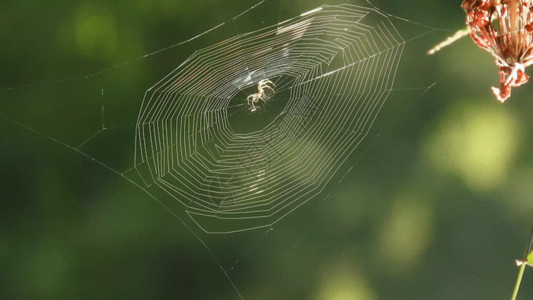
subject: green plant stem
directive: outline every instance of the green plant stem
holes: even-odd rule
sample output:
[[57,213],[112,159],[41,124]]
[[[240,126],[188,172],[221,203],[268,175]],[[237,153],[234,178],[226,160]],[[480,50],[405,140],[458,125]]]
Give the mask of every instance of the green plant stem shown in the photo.
[[512,298],[510,299],[514,300],[516,299],[519,289],[524,272],[524,270],[527,264],[526,263],[522,263],[520,267],[518,277],[515,286]]

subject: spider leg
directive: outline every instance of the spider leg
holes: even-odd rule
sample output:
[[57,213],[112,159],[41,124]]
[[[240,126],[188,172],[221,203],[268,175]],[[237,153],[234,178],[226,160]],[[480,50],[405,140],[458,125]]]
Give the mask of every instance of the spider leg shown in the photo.
[[270,84],[275,86],[275,85],[272,81],[268,79],[263,79],[265,80],[261,80],[259,83],[259,85],[268,85]]
[[256,93],[256,94],[249,95],[247,98],[248,105],[250,108],[250,109],[252,112],[256,110],[254,103],[257,103],[259,98],[259,94]]
[[268,86],[264,86],[266,87],[263,87],[263,92],[268,89],[269,90],[273,92],[274,94],[275,92],[275,91],[272,87]]

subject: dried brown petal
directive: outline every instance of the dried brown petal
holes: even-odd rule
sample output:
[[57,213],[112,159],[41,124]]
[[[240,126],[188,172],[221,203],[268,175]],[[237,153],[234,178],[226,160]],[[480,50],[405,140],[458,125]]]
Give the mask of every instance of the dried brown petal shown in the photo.
[[493,55],[499,68],[500,82],[500,87],[492,89],[498,100],[503,102],[510,97],[512,88],[526,83],[530,77],[525,73],[525,68],[533,63],[533,0],[464,0],[461,5],[467,15],[467,24],[470,28],[471,36],[474,42],[479,46]]

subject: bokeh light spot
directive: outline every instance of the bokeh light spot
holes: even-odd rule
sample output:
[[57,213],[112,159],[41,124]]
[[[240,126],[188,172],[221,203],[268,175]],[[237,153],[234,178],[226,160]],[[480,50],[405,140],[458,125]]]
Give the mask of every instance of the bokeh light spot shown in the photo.
[[434,219],[433,212],[426,199],[418,195],[405,194],[400,196],[395,199],[388,216],[380,229],[378,244],[380,260],[386,262],[386,265],[390,266],[391,273],[399,274],[408,271],[419,262],[425,251],[429,246],[433,238],[434,232]]
[[76,43],[81,53],[89,58],[98,59],[109,59],[116,52],[118,41],[118,35],[116,26],[113,18],[105,14],[93,12],[89,9],[83,9],[83,5],[75,20],[75,31]]
[[324,300],[368,300],[377,299],[376,293],[361,272],[351,261],[340,260],[327,267],[323,275],[323,280],[321,281],[321,285],[315,299]]
[[438,172],[453,174],[459,177],[470,189],[480,192],[489,191],[497,187],[504,181],[516,155],[517,149],[520,143],[521,135],[520,129],[516,120],[511,113],[500,105],[479,104],[475,105],[462,105],[454,108],[444,115],[437,128],[427,141],[425,151],[430,162]]

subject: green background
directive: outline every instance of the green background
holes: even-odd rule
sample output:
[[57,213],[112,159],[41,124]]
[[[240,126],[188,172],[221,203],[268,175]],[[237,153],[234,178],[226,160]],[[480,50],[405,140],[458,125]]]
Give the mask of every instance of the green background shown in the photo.
[[[170,1],[7,1],[0,2],[0,263],[0,299],[114,299],[121,298],[238,299],[239,293],[247,299],[504,299],[510,297],[517,271],[513,260],[522,256],[533,219],[533,156],[529,151],[532,145],[532,83],[516,89],[506,104],[497,102],[488,88],[498,84],[497,69],[491,57],[466,38],[430,57],[424,52],[464,26],[465,17],[458,1],[372,1],[378,8],[409,21],[391,18],[407,41],[394,89],[365,142],[350,157],[346,165],[353,166],[340,183],[331,184],[323,197],[315,199],[270,228],[241,234],[214,236],[190,229],[160,205],[112,170],[125,171],[131,168],[135,119],[144,91],[184,61],[194,51],[240,33],[248,32],[299,14],[320,5],[326,1],[265,1],[254,18],[243,16],[217,32],[181,45],[175,45],[228,20],[254,5],[257,1]],[[533,298],[533,272],[527,269],[519,299]],[[91,157],[105,163],[110,169],[95,163]],[[143,55],[175,46],[147,57]]]

